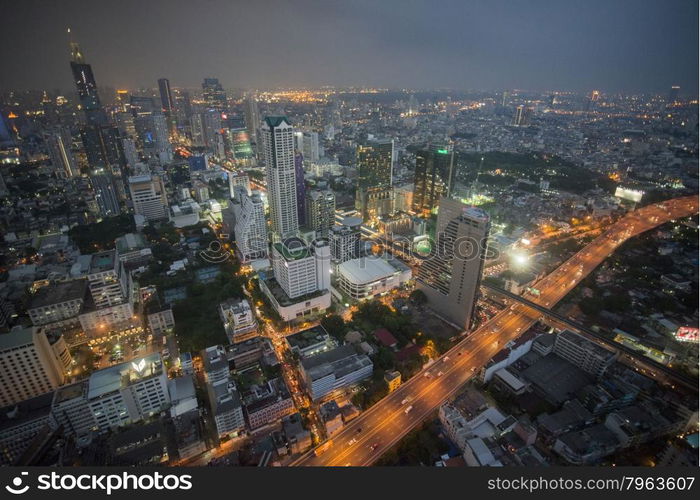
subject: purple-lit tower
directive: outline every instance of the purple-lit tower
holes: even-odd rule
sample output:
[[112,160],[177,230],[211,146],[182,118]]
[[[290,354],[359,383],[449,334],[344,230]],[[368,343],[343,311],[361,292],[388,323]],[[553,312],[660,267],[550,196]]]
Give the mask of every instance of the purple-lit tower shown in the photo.
[[297,151],[295,154],[295,176],[297,200],[297,209],[299,224],[302,225],[306,219],[305,216],[305,187],[303,163],[303,156],[301,152]]

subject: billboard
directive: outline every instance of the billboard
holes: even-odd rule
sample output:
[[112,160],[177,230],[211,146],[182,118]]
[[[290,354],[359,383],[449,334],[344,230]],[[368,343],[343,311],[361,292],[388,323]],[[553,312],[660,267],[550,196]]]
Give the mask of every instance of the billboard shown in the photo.
[[617,187],[615,194],[615,198],[616,197],[637,203],[641,201],[643,194],[644,196],[644,191],[636,190],[628,188],[621,187]]
[[686,342],[699,343],[699,329],[692,327],[680,327],[675,334],[675,339],[682,342]]

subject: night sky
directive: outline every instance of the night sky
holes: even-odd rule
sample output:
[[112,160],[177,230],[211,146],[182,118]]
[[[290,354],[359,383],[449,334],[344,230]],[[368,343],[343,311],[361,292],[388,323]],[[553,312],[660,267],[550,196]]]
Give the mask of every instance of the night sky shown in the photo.
[[218,77],[226,88],[267,88],[330,85],[364,85],[396,88],[511,89],[626,92],[649,91],[666,93],[672,84],[682,85],[682,94],[698,94],[698,0],[343,0],[303,0],[75,1],[1,0],[0,52],[0,89],[72,89],[66,28],[71,27],[93,69],[99,85],[130,88],[156,86],[156,79],[167,76],[175,87],[199,87],[204,76]]

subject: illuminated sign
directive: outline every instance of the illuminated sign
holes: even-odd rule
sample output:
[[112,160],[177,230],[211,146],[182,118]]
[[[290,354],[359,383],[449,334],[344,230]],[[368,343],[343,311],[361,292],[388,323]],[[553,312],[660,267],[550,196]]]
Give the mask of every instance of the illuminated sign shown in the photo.
[[644,194],[644,191],[636,190],[622,187],[618,187],[615,193],[615,197],[623,199],[637,203],[640,202]]
[[132,362],[131,365],[133,369],[140,373],[143,371],[146,365],[146,361],[143,357],[138,363],[136,362]]
[[682,342],[686,342],[699,343],[699,329],[692,327],[680,327],[675,334],[676,340]]

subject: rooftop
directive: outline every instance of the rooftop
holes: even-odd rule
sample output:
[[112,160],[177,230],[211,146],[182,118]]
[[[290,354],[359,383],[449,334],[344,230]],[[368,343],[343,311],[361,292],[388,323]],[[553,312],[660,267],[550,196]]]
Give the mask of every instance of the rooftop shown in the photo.
[[316,355],[302,360],[303,367],[311,380],[316,380],[333,373],[336,378],[340,378],[350,373],[358,370],[366,366],[371,366],[373,362],[365,355],[360,355],[356,353],[354,346],[350,345],[345,345]]
[[350,281],[357,284],[363,284],[370,283],[381,280],[398,272],[397,268],[384,259],[378,258],[363,258],[353,259],[341,263],[338,269],[340,273]]
[[287,336],[286,339],[292,348],[295,347],[302,350],[313,345],[325,342],[329,339],[329,335],[323,326],[318,325],[305,330],[304,330],[292,335]]
[[84,279],[70,281],[55,283],[39,288],[32,297],[30,305],[28,309],[32,309],[84,298],[87,284]]
[[0,409],[0,431],[14,427],[20,424],[42,418],[48,416],[51,410],[51,406],[54,393],[50,392],[45,394],[26,400],[20,402],[14,405],[8,406]]
[[33,343],[33,334],[34,330],[33,327],[21,328],[23,327],[15,327],[9,333],[0,334],[0,351],[7,349],[11,349],[16,347]]
[[114,269],[115,265],[116,251],[114,250],[110,250],[102,252],[96,253],[91,255],[91,257],[89,273],[98,273]]
[[159,353],[156,353],[97,371],[90,376],[89,381],[88,398],[92,399],[118,390],[142,379],[160,375],[163,370],[162,360]]
[[310,252],[306,243],[297,237],[286,238],[282,243],[275,243],[273,246],[280,255],[287,261],[299,260],[310,256]]

